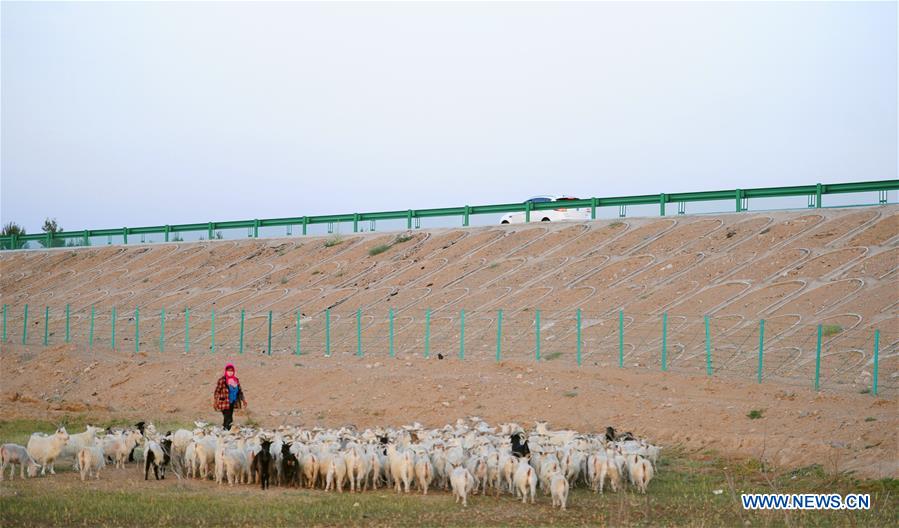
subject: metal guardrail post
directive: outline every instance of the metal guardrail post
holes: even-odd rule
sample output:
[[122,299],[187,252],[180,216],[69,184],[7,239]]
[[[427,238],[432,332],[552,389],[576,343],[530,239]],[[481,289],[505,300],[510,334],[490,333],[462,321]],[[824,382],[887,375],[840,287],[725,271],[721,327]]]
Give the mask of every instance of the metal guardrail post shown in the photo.
[[762,380],[763,362],[764,328],[764,319],[760,320],[760,325],[759,329],[760,333],[759,340],[759,352],[757,378],[759,384]]

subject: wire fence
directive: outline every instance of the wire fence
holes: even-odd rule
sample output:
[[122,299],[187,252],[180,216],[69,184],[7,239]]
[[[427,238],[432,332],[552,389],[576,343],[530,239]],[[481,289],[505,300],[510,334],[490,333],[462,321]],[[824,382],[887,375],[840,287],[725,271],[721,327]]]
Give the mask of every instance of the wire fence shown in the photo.
[[464,310],[409,307],[399,310],[342,310],[338,307],[314,313],[260,309],[125,308],[88,306],[3,306],[2,343],[47,346],[63,344],[135,353],[308,355],[330,357],[358,356],[379,358],[416,356],[467,361],[491,361],[518,360],[565,363],[574,367],[638,368],[792,384],[820,389],[868,392],[874,394],[895,393],[899,387],[899,320],[890,319],[877,324],[801,324],[795,316],[752,321],[735,315],[713,317],[670,313],[646,314],[581,310]]

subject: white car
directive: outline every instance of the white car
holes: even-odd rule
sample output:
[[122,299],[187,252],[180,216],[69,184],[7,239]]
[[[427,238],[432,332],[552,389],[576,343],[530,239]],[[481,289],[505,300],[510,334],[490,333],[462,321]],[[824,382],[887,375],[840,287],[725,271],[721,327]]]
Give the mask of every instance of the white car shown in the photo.
[[[565,207],[547,210],[531,210],[530,215],[530,221],[554,222],[561,221],[581,221],[590,220],[590,209],[584,209],[566,208]],[[538,196],[527,199],[524,203],[564,202],[564,201],[579,200],[575,197],[565,196]],[[504,215],[501,219],[500,224],[526,223],[526,217],[525,212],[516,212]]]

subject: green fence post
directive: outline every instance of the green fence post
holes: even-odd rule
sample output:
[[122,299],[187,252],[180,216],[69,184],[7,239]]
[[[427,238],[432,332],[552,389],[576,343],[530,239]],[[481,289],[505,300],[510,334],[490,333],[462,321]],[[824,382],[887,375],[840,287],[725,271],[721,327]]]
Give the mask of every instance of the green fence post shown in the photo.
[[876,396],[878,392],[878,385],[879,363],[879,344],[880,334],[879,330],[875,330],[874,339],[873,364],[872,383],[872,394]]
[[353,213],[353,233],[358,232],[358,226],[359,214],[357,213]]
[[43,347],[48,345],[48,334],[49,306],[45,306],[44,329]]
[[296,326],[295,349],[295,355],[301,355],[301,312],[298,308],[296,316]]
[[160,313],[160,330],[159,351],[164,353],[165,333],[165,309],[163,306]]
[[135,353],[139,353],[139,309],[137,306],[135,309]]
[[26,346],[27,340],[27,333],[28,311],[28,304],[26,303],[24,307],[23,331],[22,340],[22,344]]
[[540,333],[541,329],[540,316],[540,310],[536,308],[535,313],[535,342],[536,346],[535,353],[535,360],[539,363],[541,356],[541,344]]
[[185,353],[189,352],[189,320],[190,312],[189,308],[185,308],[185,342],[184,340]]
[[5,304],[3,305],[2,322],[2,341],[5,343],[7,339],[7,305]]
[[708,315],[704,316],[705,328],[705,340],[706,362],[706,367],[707,375],[710,376],[712,375],[711,348],[710,329],[710,320]]
[[357,354],[358,358],[363,356],[362,348],[361,327],[361,309],[357,308],[356,319]]
[[525,205],[525,222],[528,223],[530,222],[530,214],[532,206],[532,202],[526,202]]
[[268,351],[268,355],[271,356],[272,354],[272,348],[271,344],[272,338],[272,313],[271,309],[268,313],[268,345],[267,347]]
[[122,229],[123,238],[123,242],[126,246],[128,243],[128,228],[126,227]]
[[390,357],[395,357],[394,338],[394,312],[392,308],[389,311],[389,353]]
[[94,332],[95,312],[95,308],[92,304],[91,308],[91,312],[89,330],[89,348],[92,349]]
[[662,346],[661,365],[661,369],[663,372],[667,371],[667,312],[664,312],[662,316]]
[[501,359],[501,351],[502,329],[502,311],[500,308],[497,315],[497,332],[496,355],[496,360],[498,363]]
[[760,384],[762,379],[763,363],[763,354],[764,332],[764,318],[760,321],[759,332],[760,330],[759,343],[759,353],[757,375],[757,380]]
[[576,333],[577,341],[577,350],[576,355],[577,361],[577,365],[581,367],[581,350],[582,346],[581,341],[581,325],[582,321],[581,314],[581,309],[577,309],[576,313],[577,325],[577,335]]
[[460,360],[464,360],[465,350],[465,313],[463,308],[460,312],[460,343],[459,356]]
[[742,199],[742,192],[740,189],[736,189],[735,192],[736,208],[736,212],[741,212],[742,207],[741,203]]
[[112,350],[116,350],[116,321],[117,317],[116,312],[116,308],[112,306],[111,315],[111,338]]
[[326,357],[330,357],[331,353],[330,352],[330,309],[328,308],[325,312],[325,353]]
[[244,348],[244,337],[245,315],[245,309],[241,309],[240,323],[239,342],[239,354],[243,354]]
[[[70,343],[70,304],[66,304],[66,314],[65,339],[65,343]],[[5,311],[4,314],[5,316]]]
[[83,233],[83,246],[88,246],[90,245],[89,232],[88,230],[84,230]]
[[465,227],[469,226],[470,214],[470,206],[466,205],[464,206],[463,221],[463,227]]
[[302,234],[305,235],[307,234],[308,216],[304,216],[303,218],[302,229]]
[[258,219],[254,219],[253,230],[253,238],[258,238],[258,233],[260,222]]
[[210,347],[211,349],[211,353],[215,353],[215,313],[214,309],[211,309],[211,342]]
[[822,325],[818,323],[817,330],[816,353],[815,373],[814,386],[816,391],[820,390],[819,389],[820,364],[821,360],[822,332]]
[[816,208],[821,208],[822,206],[822,202],[823,186],[821,183],[817,183],[819,184],[816,184]]
[[164,240],[165,242],[169,242],[169,235],[171,230],[171,226],[167,224],[164,228]]
[[624,329],[624,317],[623,310],[619,310],[619,366],[621,368],[623,368],[623,357],[624,335],[623,333]]
[[596,218],[596,214],[597,202],[598,202],[597,198],[593,197],[592,199],[591,197],[591,220],[595,220]]
[[425,318],[425,335],[424,352],[424,356],[426,359],[429,358],[430,344],[430,309],[426,309]]
[[659,195],[660,211],[660,216],[665,216],[666,196],[663,192]]
[[406,216],[407,223],[407,229],[411,229],[412,227],[412,210],[407,210],[407,218]]

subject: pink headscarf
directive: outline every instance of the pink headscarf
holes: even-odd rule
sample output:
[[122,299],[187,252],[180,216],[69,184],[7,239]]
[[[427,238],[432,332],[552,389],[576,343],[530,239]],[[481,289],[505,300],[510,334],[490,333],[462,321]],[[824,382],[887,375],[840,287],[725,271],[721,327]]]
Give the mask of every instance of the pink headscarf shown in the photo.
[[227,384],[233,387],[239,386],[239,379],[234,375],[229,375],[228,372],[229,368],[233,372],[237,371],[232,363],[228,363],[225,367],[225,374],[224,374]]

